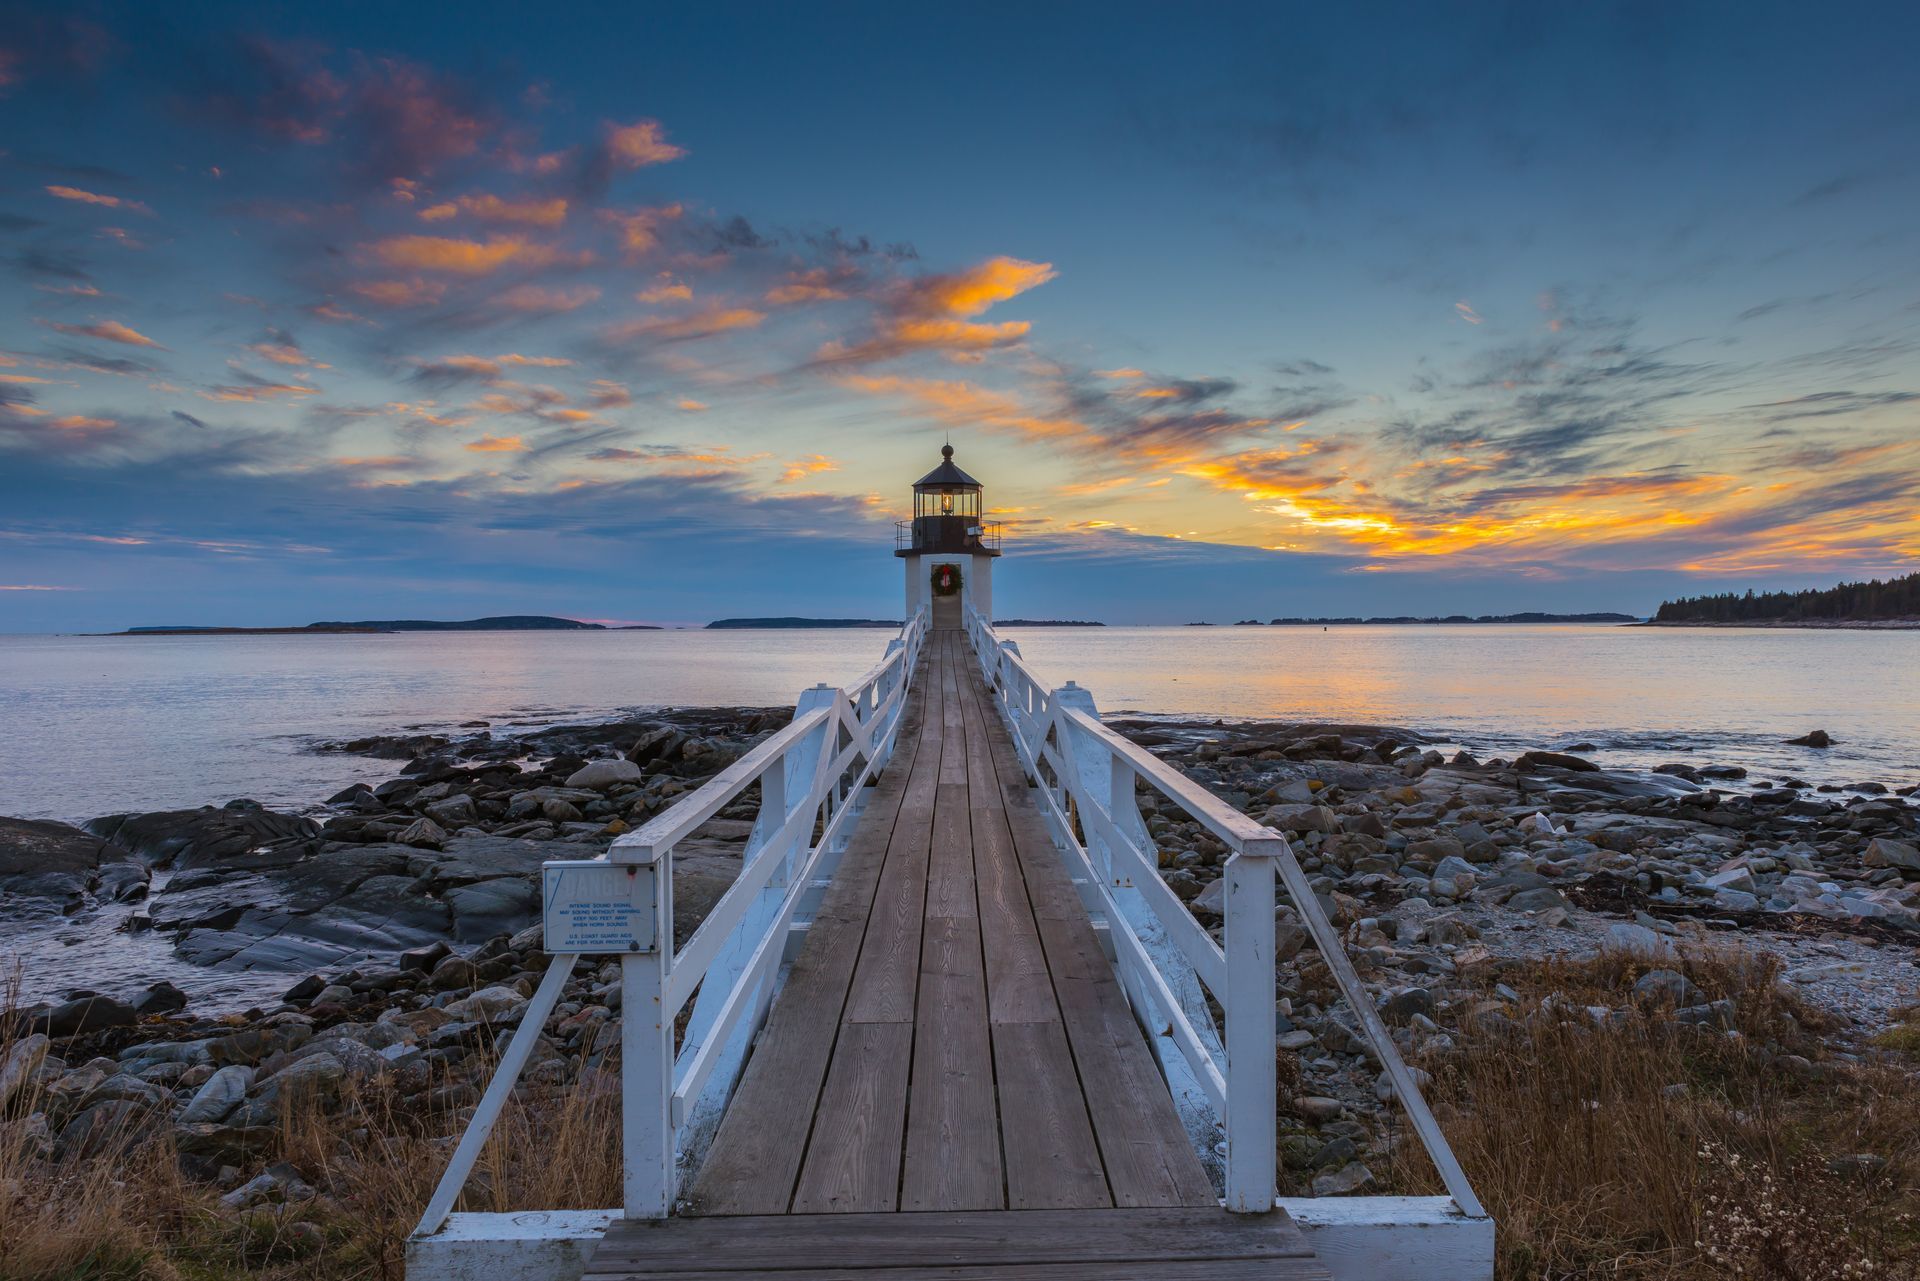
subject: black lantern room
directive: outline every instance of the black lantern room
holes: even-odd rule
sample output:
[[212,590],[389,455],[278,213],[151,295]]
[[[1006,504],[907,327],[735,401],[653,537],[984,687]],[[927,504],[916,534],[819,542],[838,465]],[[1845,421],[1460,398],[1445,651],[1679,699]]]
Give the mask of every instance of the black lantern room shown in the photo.
[[951,553],[999,556],[1000,533],[998,522],[983,521],[982,485],[953,462],[954,449],[950,444],[942,446],[942,463],[914,484],[914,520],[898,525],[896,556]]

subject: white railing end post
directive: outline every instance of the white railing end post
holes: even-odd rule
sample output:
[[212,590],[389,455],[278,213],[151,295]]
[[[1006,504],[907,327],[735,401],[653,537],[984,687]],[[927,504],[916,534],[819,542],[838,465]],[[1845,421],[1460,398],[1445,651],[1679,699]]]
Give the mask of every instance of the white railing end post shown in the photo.
[[[666,1010],[666,991],[674,950],[671,872],[663,867],[656,869],[653,951],[620,953],[622,981],[622,1113],[624,1214],[628,1219],[655,1219],[669,1217],[676,1192],[676,1128],[673,1115],[674,1021]],[[636,846],[645,863],[658,863],[661,852],[649,846]]]
[[1277,1164],[1277,1043],[1275,945],[1276,858],[1285,848],[1284,840],[1250,840],[1225,863],[1224,876],[1226,987],[1224,1004],[1227,1069],[1227,1152],[1225,1178],[1226,1209],[1239,1213],[1263,1213],[1274,1205]]

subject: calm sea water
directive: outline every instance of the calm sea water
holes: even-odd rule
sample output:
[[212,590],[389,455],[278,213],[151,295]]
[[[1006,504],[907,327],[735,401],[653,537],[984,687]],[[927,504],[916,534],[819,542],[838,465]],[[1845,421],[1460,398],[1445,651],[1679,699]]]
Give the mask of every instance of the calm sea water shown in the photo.
[[[218,803],[243,795],[274,806],[311,806],[352,780],[389,776],[395,764],[312,752],[315,741],[491,720],[497,732],[667,705],[789,705],[806,685],[852,681],[880,657],[887,633],[862,631],[399,634],[386,636],[0,637],[0,814],[80,820],[111,812]],[[1763,777],[1904,785],[1920,781],[1920,632],[1679,630],[1573,626],[1010,629],[1041,675],[1089,687],[1103,711],[1402,724],[1485,753],[1595,742],[1601,762],[1645,766],[1668,760],[1744,764]],[[1837,746],[1824,753],[1781,744],[1816,727],[1831,731]]]

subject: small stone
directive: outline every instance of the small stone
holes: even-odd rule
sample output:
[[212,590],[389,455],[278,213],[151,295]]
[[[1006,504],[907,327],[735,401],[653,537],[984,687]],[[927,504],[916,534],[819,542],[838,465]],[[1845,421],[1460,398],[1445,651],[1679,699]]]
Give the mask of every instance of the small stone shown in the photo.
[[1338,1119],[1345,1111],[1344,1106],[1339,1100],[1322,1096],[1306,1096],[1297,1100],[1296,1107],[1300,1115],[1310,1123],[1321,1124]]
[[1315,1196],[1336,1196],[1353,1194],[1371,1186],[1374,1181],[1374,1175],[1363,1163],[1354,1162],[1337,1171],[1315,1177],[1311,1185]]
[[1821,729],[1817,729],[1801,737],[1787,740],[1787,745],[1802,746],[1819,749],[1831,748],[1833,741],[1827,731]]
[[430,818],[422,817],[409,824],[392,838],[396,843],[419,848],[442,849],[447,838],[446,832]]
[[1519,891],[1510,897],[1506,906],[1516,911],[1531,912],[1565,909],[1570,905],[1559,891],[1549,886]]
[[1633,993],[1637,999],[1677,1007],[1701,1004],[1706,999],[1699,989],[1681,973],[1668,969],[1655,969],[1641,976],[1634,984]]

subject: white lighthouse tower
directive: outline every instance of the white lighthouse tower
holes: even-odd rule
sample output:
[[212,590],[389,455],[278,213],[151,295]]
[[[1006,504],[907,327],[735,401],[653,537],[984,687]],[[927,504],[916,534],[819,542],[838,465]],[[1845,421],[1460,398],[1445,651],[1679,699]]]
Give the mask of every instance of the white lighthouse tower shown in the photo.
[[992,566],[1001,553],[999,523],[985,521],[981,484],[954,464],[951,444],[942,446],[942,463],[914,484],[914,519],[898,524],[896,554],[904,563],[906,617],[911,617],[922,605],[931,604],[931,625],[936,628],[963,626],[963,602],[990,619],[992,615]]

